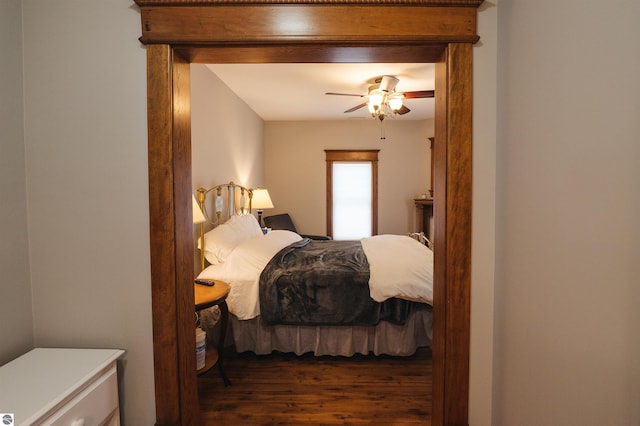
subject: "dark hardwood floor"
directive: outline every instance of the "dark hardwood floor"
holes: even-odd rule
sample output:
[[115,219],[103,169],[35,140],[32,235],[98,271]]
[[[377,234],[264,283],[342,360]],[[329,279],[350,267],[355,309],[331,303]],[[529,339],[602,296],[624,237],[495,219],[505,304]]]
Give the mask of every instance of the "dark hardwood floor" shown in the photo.
[[225,388],[216,367],[198,378],[201,414],[204,425],[335,425],[340,424],[431,425],[432,381],[431,353],[429,349],[422,349],[410,357],[369,356],[339,357],[315,357],[310,355],[298,356],[287,354],[262,355],[225,353],[225,367],[232,386]]

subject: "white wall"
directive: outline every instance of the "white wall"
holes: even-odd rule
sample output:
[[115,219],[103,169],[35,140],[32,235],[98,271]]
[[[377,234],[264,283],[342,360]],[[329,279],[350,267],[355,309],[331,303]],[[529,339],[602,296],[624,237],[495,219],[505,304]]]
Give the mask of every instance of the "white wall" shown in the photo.
[[428,138],[433,136],[433,120],[419,121],[396,121],[389,119],[385,125],[386,140],[380,140],[380,124],[373,120],[281,122],[266,122],[265,127],[265,174],[266,184],[274,204],[274,209],[265,211],[265,216],[286,212],[290,213],[299,232],[309,234],[326,235],[326,165],[324,149],[379,149],[379,221],[378,234],[389,233],[402,234],[415,230],[415,205],[413,199],[422,193],[428,193],[430,178],[430,147]]
[[231,181],[244,186],[253,187],[263,185],[263,120],[241,100],[205,65],[191,64],[192,100],[191,104],[192,122],[192,185],[194,190],[201,187],[207,188]]
[[33,328],[31,308],[31,292],[29,276],[29,266],[24,146],[23,141],[22,46],[21,2],[18,0],[5,0],[0,3],[0,63],[0,128],[2,132],[0,140],[0,321],[0,365],[20,355],[33,347]]
[[[191,64],[192,174],[193,193],[197,194],[197,188],[209,188],[232,181],[237,184],[251,188],[264,186],[263,120],[241,100],[205,65]],[[213,194],[209,194],[206,207],[209,214],[214,215]],[[195,266],[195,274],[200,270],[199,251],[194,246]],[[196,242],[199,237],[199,225],[194,228]],[[207,223],[206,230],[211,227]]]
[[127,349],[123,365],[123,409],[126,425],[149,425],[155,422],[152,348],[149,246],[146,96],[146,52],[137,40],[140,35],[140,15],[131,1],[23,0],[25,147],[26,151],[34,325],[36,346],[113,347]]
[[640,298],[640,85],[637,80],[640,75],[640,2],[620,0],[526,1],[501,0],[499,14],[499,76],[496,305],[494,365],[494,425],[640,425],[640,309],[636,306]]
[[473,186],[471,306],[469,425],[473,426],[492,425],[493,347],[493,327],[495,256],[496,146],[497,35],[497,1],[485,1],[478,10],[478,29],[481,39],[473,48],[474,71],[473,143]]

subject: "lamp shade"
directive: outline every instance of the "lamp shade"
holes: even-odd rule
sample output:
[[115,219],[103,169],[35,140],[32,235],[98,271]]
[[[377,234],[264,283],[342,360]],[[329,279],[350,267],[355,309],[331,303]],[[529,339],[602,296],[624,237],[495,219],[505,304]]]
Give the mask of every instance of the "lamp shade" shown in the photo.
[[262,189],[258,188],[253,190],[253,194],[252,201],[251,205],[252,209],[260,210],[273,208],[274,207],[267,189]]
[[205,222],[205,218],[196,200],[195,196],[192,195],[192,207],[193,223],[194,225],[198,224],[203,223]]
[[400,110],[403,104],[403,101],[401,97],[393,97],[389,99],[389,105],[392,111],[397,112]]
[[379,109],[382,105],[385,98],[383,93],[378,91],[374,92],[369,95],[369,104],[371,104],[375,110]]

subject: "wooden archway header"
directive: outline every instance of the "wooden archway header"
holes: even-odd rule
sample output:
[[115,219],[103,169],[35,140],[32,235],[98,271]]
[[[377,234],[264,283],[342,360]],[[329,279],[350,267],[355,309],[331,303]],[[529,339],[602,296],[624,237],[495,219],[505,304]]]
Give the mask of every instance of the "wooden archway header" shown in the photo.
[[[483,0],[306,0],[301,1],[285,0],[276,1],[188,0],[135,0],[142,10],[142,42],[146,44],[167,43],[173,46],[195,44],[202,46],[232,43],[290,43],[301,42],[317,44],[327,42],[342,44],[388,41],[400,42],[476,42],[478,38],[476,26],[477,8]],[[242,13],[240,20],[229,20],[230,9],[236,10],[241,7]]]

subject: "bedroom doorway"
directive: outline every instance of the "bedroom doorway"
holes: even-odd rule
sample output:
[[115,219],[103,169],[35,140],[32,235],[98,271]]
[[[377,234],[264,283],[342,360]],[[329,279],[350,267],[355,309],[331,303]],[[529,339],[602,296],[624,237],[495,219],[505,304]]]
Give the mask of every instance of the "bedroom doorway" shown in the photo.
[[[191,206],[189,63],[322,62],[436,62],[435,175],[435,264],[433,374],[434,383],[433,424],[466,424],[468,415],[469,375],[469,333],[471,230],[472,45],[477,41],[476,16],[481,0],[398,0],[382,7],[374,2],[348,1],[282,2],[248,1],[234,6],[223,0],[172,1],[136,0],[142,11],[142,41],[147,47],[150,209],[156,410],[157,424],[198,424],[198,404],[193,350],[195,339],[192,328],[193,308],[193,287],[185,284],[193,278]],[[383,19],[388,27],[362,24],[376,19]]]

